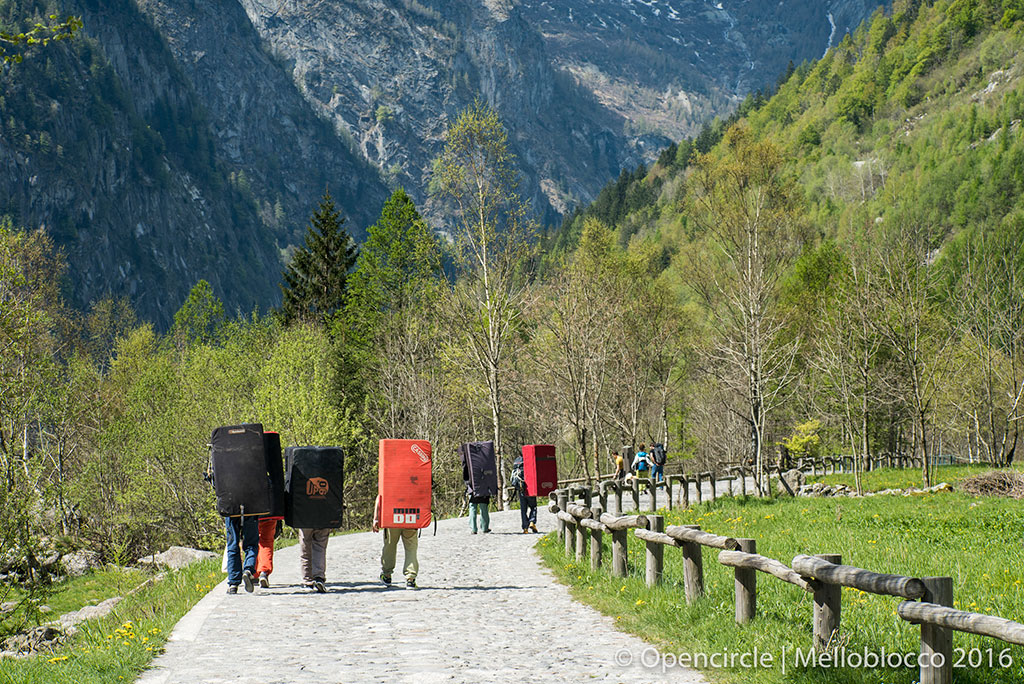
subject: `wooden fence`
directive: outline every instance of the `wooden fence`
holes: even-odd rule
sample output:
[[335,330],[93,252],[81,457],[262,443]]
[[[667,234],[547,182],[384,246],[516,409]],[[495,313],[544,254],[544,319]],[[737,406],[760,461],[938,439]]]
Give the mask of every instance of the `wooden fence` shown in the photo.
[[736,539],[712,534],[695,525],[665,526],[663,515],[614,516],[604,512],[602,504],[584,505],[574,501],[567,490],[556,490],[549,508],[558,518],[558,537],[564,541],[566,553],[583,563],[590,541],[590,567],[595,571],[602,567],[603,533],[612,533],[612,575],[619,577],[627,576],[627,530],[645,543],[646,554],[645,577],[648,588],[663,583],[664,547],[680,548],[683,561],[683,584],[686,603],[691,604],[705,596],[702,548],[718,549],[718,563],[734,568],[735,622],[745,624],[756,618],[757,576],[759,572],[793,585],[813,595],[813,643],[816,650],[827,650],[839,640],[841,611],[841,588],[848,587],[869,593],[903,598],[896,608],[900,618],[921,627],[919,664],[921,684],[952,684],[953,659],[952,632],[957,631],[991,637],[1016,645],[1024,645],[1024,625],[1004,618],[953,609],[953,583],[951,577],[910,577],[880,573],[842,564],[840,554],[794,556],[791,565],[757,554],[755,539]]
[[[693,501],[698,504],[703,503],[705,483],[709,491],[709,500],[717,499],[720,491],[729,496],[748,496],[748,480],[753,477],[753,469],[746,466],[725,464],[719,472],[711,470],[689,474],[681,473],[666,474],[664,480],[656,481],[651,478],[631,478],[627,481],[612,480],[610,475],[601,480],[578,478],[559,481],[559,487],[568,491],[571,499],[581,495],[587,505],[598,499],[604,512],[611,512],[610,497],[614,497],[616,513],[620,515],[626,509],[622,503],[627,494],[632,500],[631,510],[640,510],[642,493],[648,493],[648,511],[657,511],[661,492],[670,511],[679,502],[685,509]],[[795,469],[812,476],[841,473],[852,473],[854,457],[848,456],[798,459]],[[922,459],[915,457],[886,455],[875,460],[889,467],[920,467]],[[782,478],[783,470],[777,467],[768,473],[769,487],[780,480],[788,491],[789,487]]]

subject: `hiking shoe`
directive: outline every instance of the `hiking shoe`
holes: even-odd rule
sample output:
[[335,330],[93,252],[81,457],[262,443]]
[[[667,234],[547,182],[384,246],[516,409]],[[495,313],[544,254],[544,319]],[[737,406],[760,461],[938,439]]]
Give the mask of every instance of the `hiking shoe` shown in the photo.
[[416,582],[414,578],[408,578],[406,581],[406,588],[413,589],[417,588]]
[[531,522],[530,529],[533,533],[539,533],[539,531],[535,524],[532,524]]
[[392,582],[392,576],[381,573],[379,578],[384,585],[390,586]]
[[236,585],[229,585],[227,589],[227,594],[237,594],[238,592],[238,586]]
[[313,587],[317,593],[326,593],[325,580],[322,578],[316,578],[313,583]]
[[471,530],[471,534],[477,534],[477,530],[473,529],[475,530]]
[[268,574],[265,572],[261,572],[259,576],[259,586],[265,589],[270,587],[269,582]]
[[529,532],[529,528],[523,528],[523,532],[524,534],[528,534]]
[[245,591],[248,593],[252,593],[254,590],[254,583],[252,573],[250,570],[245,570],[243,574],[243,580]]
[[483,533],[490,533],[491,531],[491,529],[487,529],[483,530]]

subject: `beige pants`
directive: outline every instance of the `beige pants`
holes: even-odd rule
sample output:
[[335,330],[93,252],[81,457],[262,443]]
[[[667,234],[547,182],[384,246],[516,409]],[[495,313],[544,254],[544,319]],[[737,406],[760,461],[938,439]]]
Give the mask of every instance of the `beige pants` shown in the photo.
[[303,528],[298,530],[300,551],[300,567],[303,581],[309,583],[316,579],[326,580],[326,549],[332,529],[321,529]]
[[415,579],[418,573],[418,561],[417,554],[419,529],[409,529],[384,528],[384,543],[381,557],[382,573],[390,578],[396,565],[397,547],[399,539],[403,541],[404,551],[404,564],[403,571],[407,579]]

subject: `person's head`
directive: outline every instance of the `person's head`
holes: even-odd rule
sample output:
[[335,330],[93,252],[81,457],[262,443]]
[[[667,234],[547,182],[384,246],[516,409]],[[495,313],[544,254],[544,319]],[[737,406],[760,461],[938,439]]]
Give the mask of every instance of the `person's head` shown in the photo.
[[645,449],[645,445],[641,443],[639,446],[639,450],[642,451]]

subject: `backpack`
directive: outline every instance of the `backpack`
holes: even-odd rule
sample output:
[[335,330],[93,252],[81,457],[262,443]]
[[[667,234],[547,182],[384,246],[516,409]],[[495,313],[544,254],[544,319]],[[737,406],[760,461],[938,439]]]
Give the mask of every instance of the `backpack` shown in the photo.
[[664,466],[667,460],[665,447],[660,444],[656,444],[652,449],[651,456],[655,465],[660,466]]
[[640,452],[644,454],[644,455],[640,457],[637,463],[637,472],[648,470],[648,455],[644,452]]
[[509,481],[511,486],[524,495],[525,495],[527,490],[525,481],[523,463],[519,460],[513,467],[511,471]]

